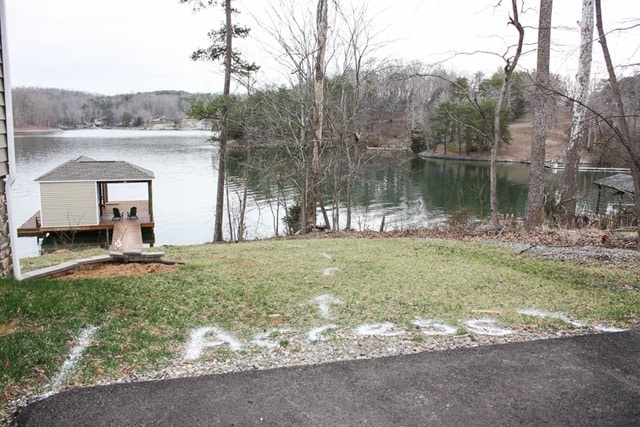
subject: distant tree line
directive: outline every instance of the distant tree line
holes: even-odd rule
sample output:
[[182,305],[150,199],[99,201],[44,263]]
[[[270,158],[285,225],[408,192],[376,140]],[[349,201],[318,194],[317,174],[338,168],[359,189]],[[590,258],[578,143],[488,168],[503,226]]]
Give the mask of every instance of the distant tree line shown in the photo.
[[[361,143],[367,146],[393,146],[410,147],[416,152],[438,148],[446,154],[464,156],[474,152],[487,152],[491,144],[497,95],[501,82],[501,71],[489,76],[479,73],[472,76],[460,76],[444,70],[423,74],[424,66],[415,63],[389,65],[368,72],[366,79],[358,82],[354,73],[349,71],[326,77],[324,132],[328,146],[334,146],[344,143]],[[274,86],[252,91],[250,95],[232,98],[229,121],[229,138],[256,145],[271,144],[293,144],[310,139],[311,101],[310,94],[302,87],[294,86]],[[614,114],[609,83],[605,80],[595,83],[590,97],[584,148],[595,153],[600,166],[625,166],[624,153],[618,144],[613,143],[613,135],[595,111],[606,116]],[[518,70],[513,75],[505,106],[502,110],[501,132],[503,144],[509,144],[511,137],[509,127],[511,123],[529,113],[533,97],[534,75]],[[628,106],[633,127],[637,128],[636,120],[640,113],[640,75],[625,78],[620,81],[625,102]],[[221,97],[211,101],[197,102],[188,114],[198,117],[215,118],[220,109]],[[566,114],[570,108],[569,101],[557,96],[548,107],[548,122],[555,125],[562,110]],[[558,75],[551,75],[549,85],[558,93],[568,93],[571,85]]]
[[155,120],[180,124],[194,101],[207,99],[207,95],[190,93],[179,91],[165,91],[107,96],[82,92],[47,88],[19,87],[12,90],[14,125],[16,129],[33,128],[72,128],[94,126],[119,127],[143,127]]
[[[324,139],[334,146],[338,142],[360,142],[370,146],[390,145],[406,147],[413,143],[414,151],[421,151],[445,144],[461,154],[488,150],[497,92],[500,84],[499,73],[487,77],[480,73],[471,78],[457,76],[444,70],[423,74],[421,64],[394,64],[369,71],[363,82],[352,70],[327,77],[324,112]],[[291,143],[309,139],[312,130],[309,125],[312,107],[310,96],[301,86],[280,86],[254,91],[248,96],[234,98],[229,120],[229,135],[232,139],[245,141],[253,144],[274,143]],[[503,128],[504,142],[509,143],[508,124],[526,113],[529,101],[531,81],[527,74],[519,71],[509,92],[508,102],[503,111]],[[190,113],[198,117],[214,117],[220,107],[214,102],[196,103]]]

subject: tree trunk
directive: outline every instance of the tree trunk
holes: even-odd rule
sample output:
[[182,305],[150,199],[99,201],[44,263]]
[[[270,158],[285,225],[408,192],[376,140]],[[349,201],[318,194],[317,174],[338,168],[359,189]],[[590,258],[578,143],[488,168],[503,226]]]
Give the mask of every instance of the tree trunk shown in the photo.
[[307,201],[307,228],[314,228],[316,224],[316,208],[319,198],[320,158],[320,145],[322,140],[323,128],[324,83],[324,70],[325,50],[328,27],[328,7],[327,0],[318,0],[316,21],[317,31],[317,39],[315,65],[314,92],[314,118],[313,125],[314,139],[312,144],[310,180]]
[[[217,193],[215,213],[214,242],[219,242],[223,241],[223,234],[222,229],[224,209],[224,191],[226,179],[226,155],[228,139],[228,120],[229,106],[225,103],[222,112],[220,125],[221,127],[217,182]],[[230,93],[230,89],[232,65],[232,41],[233,31],[231,15],[232,15],[231,0],[225,0],[226,30],[225,70],[223,95],[227,100]]]
[[608,47],[602,21],[601,0],[595,0],[596,25],[600,44],[602,48],[611,87],[617,111],[617,116],[615,119],[615,126],[614,130],[617,137],[630,155],[630,167],[634,182],[635,198],[635,209],[637,225],[637,241],[640,245],[640,219],[640,147],[637,142],[632,140],[626,118],[624,106],[619,86]]
[[243,187],[243,193],[241,201],[241,208],[239,216],[238,231],[238,241],[244,241],[245,223],[245,218],[247,202],[248,194],[248,180],[244,180]]
[[352,214],[352,182],[353,180],[350,174],[347,179],[347,183],[346,206],[346,221],[345,230],[347,231],[351,230]]
[[566,226],[572,228],[575,224],[575,215],[577,200],[577,176],[581,150],[583,146],[585,128],[586,104],[588,99],[592,54],[594,15],[594,0],[582,0],[581,40],[579,62],[579,66],[576,77],[577,85],[575,99],[572,105],[572,125],[566,152],[561,205],[564,211],[564,221]]
[[230,187],[226,186],[225,187],[226,198],[228,202],[227,205],[227,216],[229,232],[229,237],[231,242],[235,242],[235,235],[233,225],[233,221],[230,206],[231,206],[230,199],[229,188]]
[[529,187],[525,228],[530,229],[542,225],[544,218],[544,173],[545,147],[547,127],[547,112],[548,98],[547,89],[549,85],[550,52],[551,30],[551,21],[553,0],[541,0],[540,4],[537,55],[537,66],[535,78],[533,122],[533,133],[531,155],[531,165],[529,181]]
[[499,145],[502,138],[501,131],[501,113],[505,103],[511,77],[521,54],[524,38],[524,30],[519,21],[518,14],[518,9],[516,0],[512,0],[512,11],[513,15],[510,19],[510,24],[514,25],[518,31],[519,35],[517,49],[516,53],[512,59],[507,61],[504,71],[504,75],[495,110],[493,142],[491,146],[490,171],[490,193],[491,219],[492,227],[496,230],[500,229],[498,198],[497,179],[496,164]]

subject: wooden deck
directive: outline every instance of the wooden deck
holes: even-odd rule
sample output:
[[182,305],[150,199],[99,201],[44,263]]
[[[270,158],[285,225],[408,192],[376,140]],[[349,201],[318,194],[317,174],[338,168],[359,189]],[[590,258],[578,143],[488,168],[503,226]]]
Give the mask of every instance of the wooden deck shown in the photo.
[[108,202],[103,210],[103,214],[100,219],[100,225],[112,225],[121,220],[113,220],[113,208],[116,207],[123,213],[125,218],[127,217],[129,212],[133,206],[137,207],[137,216],[142,228],[148,228],[150,223],[150,227],[153,227],[148,210],[148,201],[125,201],[121,202]]
[[125,213],[124,220],[113,220],[113,208],[116,207],[122,212],[129,212],[132,206],[136,206],[138,219],[131,219],[139,224],[139,228],[149,228],[153,229],[156,225],[151,220],[148,209],[148,203],[145,199],[144,201],[132,201],[110,202],[106,205],[98,225],[82,226],[56,227],[42,227],[40,221],[41,215],[39,210],[27,220],[17,231],[19,237],[43,237],[48,233],[72,231],[110,231],[114,229],[114,224],[125,221],[129,221]]

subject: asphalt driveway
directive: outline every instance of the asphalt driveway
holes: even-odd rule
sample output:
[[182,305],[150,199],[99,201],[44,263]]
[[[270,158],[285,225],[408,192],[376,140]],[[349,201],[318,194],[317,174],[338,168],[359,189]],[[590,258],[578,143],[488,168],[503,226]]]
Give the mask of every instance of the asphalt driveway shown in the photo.
[[95,387],[64,392],[28,406],[17,418],[20,426],[152,426],[242,426],[265,425],[324,426],[365,425],[381,426],[468,425],[587,425],[640,426],[640,329],[624,332],[437,352],[264,371],[255,371],[190,378]]

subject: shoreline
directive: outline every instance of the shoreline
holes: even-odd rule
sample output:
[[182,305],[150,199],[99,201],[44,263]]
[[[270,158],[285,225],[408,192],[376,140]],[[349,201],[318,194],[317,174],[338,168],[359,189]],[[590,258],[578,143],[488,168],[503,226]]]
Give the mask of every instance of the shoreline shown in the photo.
[[[430,159],[452,160],[463,161],[490,162],[489,158],[469,156],[448,155],[435,153],[429,153],[424,151],[416,154],[418,157]],[[526,159],[516,160],[503,157],[501,158],[497,158],[495,162],[502,163],[518,163],[530,165],[531,161]]]
[[151,127],[147,128],[133,127],[87,127],[85,128],[69,128],[65,129],[53,128],[32,128],[34,129],[26,128],[14,129],[14,135],[18,136],[46,134],[55,134],[67,131],[94,130],[128,130],[151,131],[205,131],[209,132],[211,129],[191,128],[168,128],[170,127],[162,128],[157,128]]
[[59,133],[63,130],[56,128],[22,128],[18,129],[14,129],[14,136],[29,135],[48,134]]
[[[490,162],[490,158],[481,157],[467,156],[447,155],[435,153],[429,153],[424,151],[416,154],[419,158],[430,159],[477,162]],[[578,171],[596,171],[618,173],[630,173],[629,168],[605,167],[600,167],[591,163],[586,162],[579,164]],[[564,170],[564,163],[559,163],[553,159],[547,159],[545,162],[545,170],[557,171]],[[531,165],[531,161],[527,159],[516,160],[504,157],[495,159],[497,163],[517,163],[525,165]]]

